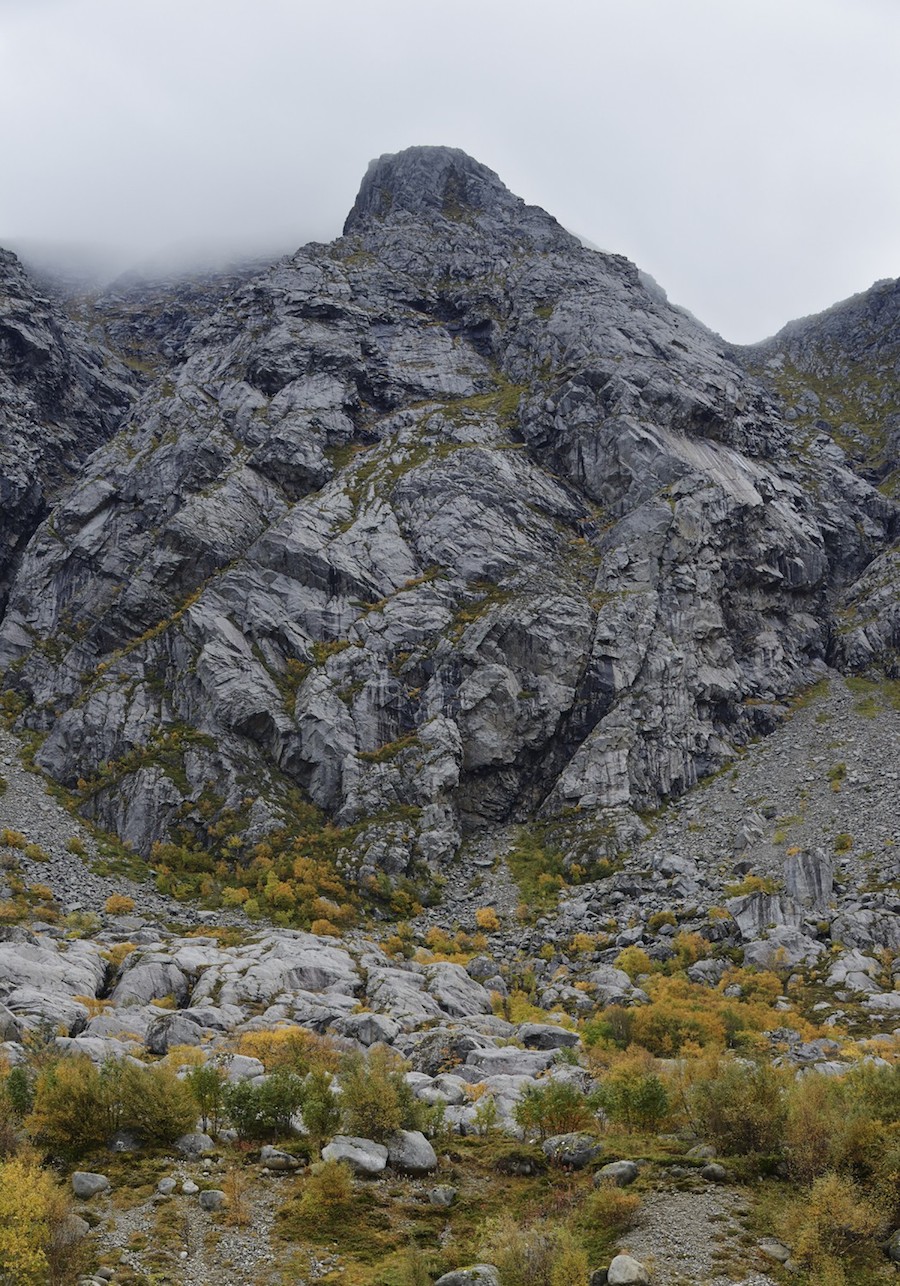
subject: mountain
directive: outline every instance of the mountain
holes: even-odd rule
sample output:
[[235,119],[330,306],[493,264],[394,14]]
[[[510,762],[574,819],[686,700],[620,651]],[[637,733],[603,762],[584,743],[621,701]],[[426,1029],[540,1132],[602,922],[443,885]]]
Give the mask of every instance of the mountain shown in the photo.
[[0,1279],[243,1284],[325,1280],[467,1286],[534,1280],[750,1283],[891,1282],[900,1262],[898,772],[900,725],[895,283],[886,283],[749,349],[727,346],[625,259],[595,251],[509,192],[491,170],[451,148],[416,148],[372,162],[341,238],[272,263],[192,276],[122,278],[99,295],[38,287],[9,254],[0,259],[0,534],[0,1146]]
[[868,651],[848,644],[873,598],[872,571],[895,559],[900,507],[828,434],[806,432],[774,378],[789,360],[814,368],[812,330],[789,330],[769,350],[736,351],[673,305],[625,259],[587,249],[544,211],[524,204],[486,167],[452,148],[414,148],[372,163],[338,241],[311,245],[237,286],[186,331],[109,440],[90,458],[25,550],[0,631],[0,660],[26,726],[42,735],[37,763],[78,795],[84,812],[147,854],[155,840],[218,849],[227,831],[233,856],[283,827],[353,826],[352,863],[360,877],[442,867],[467,829],[536,816],[588,813],[610,852],[641,830],[637,815],[686,790],[780,720],[790,697],[822,676],[826,663],[893,665],[897,622],[867,632]]

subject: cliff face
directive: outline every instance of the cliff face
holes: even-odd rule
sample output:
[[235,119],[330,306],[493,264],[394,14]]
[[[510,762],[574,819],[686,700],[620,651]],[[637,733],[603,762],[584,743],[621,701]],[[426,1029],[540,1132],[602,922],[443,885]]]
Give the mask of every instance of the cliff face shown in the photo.
[[[900,281],[884,281],[818,315],[792,322],[770,341],[742,351],[751,370],[761,375],[780,402],[798,448],[808,455],[823,455],[851,469],[896,502],[900,490]],[[896,674],[900,644],[900,553],[895,542],[872,561],[858,580],[848,586],[835,604],[836,627],[832,640],[832,659],[840,668],[861,669],[874,663]]]
[[0,611],[5,604],[20,552],[65,485],[72,480],[88,454],[114,434],[134,396],[128,372],[67,320],[62,311],[41,294],[13,254],[0,250]]
[[[737,744],[777,723],[785,699],[819,675],[826,660],[860,663],[842,628],[849,603],[872,602],[872,570],[895,559],[899,506],[826,436],[803,434],[774,379],[787,348],[740,354],[664,299],[627,260],[587,250],[543,211],[523,204],[484,166],[449,148],[416,148],[372,164],[340,240],[308,247],[240,286],[179,341],[179,362],[146,388],[116,435],[92,456],[25,551],[0,631],[0,665],[25,702],[24,723],[46,734],[38,762],[82,796],[84,810],[143,850],[184,830],[210,845],[227,817],[236,848],[295,817],[304,798],[341,823],[366,821],[354,854],[363,871],[405,872],[421,860],[438,865],[454,851],[462,826],[569,809],[601,810],[612,830],[721,765]],[[868,632],[866,661],[888,664],[897,640],[895,627]]]

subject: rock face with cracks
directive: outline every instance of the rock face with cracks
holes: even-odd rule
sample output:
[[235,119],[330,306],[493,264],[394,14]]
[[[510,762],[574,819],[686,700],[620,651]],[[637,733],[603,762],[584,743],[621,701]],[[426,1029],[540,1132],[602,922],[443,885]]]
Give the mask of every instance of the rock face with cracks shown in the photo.
[[[753,375],[761,355],[731,350],[619,257],[588,250],[542,210],[523,204],[489,169],[451,148],[416,148],[372,162],[341,239],[308,247],[241,285],[179,342],[179,363],[147,387],[114,437],[92,456],[23,552],[0,630],[0,663],[23,705],[22,724],[44,734],[38,764],[80,795],[82,811],[147,854],[154,842],[185,834],[205,846],[222,816],[237,817],[246,843],[286,825],[304,800],[338,824],[363,823],[351,856],[360,877],[442,866],[466,827],[570,809],[605,811],[613,828],[694,784],[750,737],[775,726],[790,695],[819,677],[826,660],[862,658],[838,628],[847,605],[879,593],[883,568],[895,562],[900,509],[841,452],[799,433],[776,388]],[[897,640],[888,628],[868,630],[866,660],[888,664]],[[132,977],[136,1000],[160,982]],[[103,393],[120,408],[128,390]]]
[[62,311],[41,292],[12,253],[0,249],[0,610],[5,605],[23,547],[65,487],[70,484],[90,453],[113,435],[135,395],[131,373],[66,319]]

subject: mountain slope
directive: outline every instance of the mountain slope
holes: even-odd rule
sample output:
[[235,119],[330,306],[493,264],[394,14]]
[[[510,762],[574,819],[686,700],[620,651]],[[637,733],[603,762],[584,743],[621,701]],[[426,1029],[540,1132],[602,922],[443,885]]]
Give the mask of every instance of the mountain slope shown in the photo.
[[451,148],[415,148],[372,164],[340,240],[308,247],[239,288],[185,340],[185,363],[147,388],[115,440],[96,455],[28,547],[0,634],[0,662],[23,705],[22,722],[46,735],[37,760],[80,795],[83,809],[145,852],[160,839],[235,860],[283,826],[303,835],[331,818],[348,828],[343,860],[359,879],[444,863],[465,826],[576,808],[599,816],[613,845],[633,829],[634,810],[651,809],[721,764],[741,742],[778,722],[785,698],[817,677],[835,645],[838,604],[896,538],[899,507],[829,452],[801,453],[773,395],[704,327],[660,298],[627,260],[587,250],[543,211],[523,204],[485,167]]
[[0,250],[0,610],[7,600],[10,581],[21,549],[90,452],[113,435],[134,396],[128,371],[80,332],[36,287],[13,254]]
[[[883,281],[818,315],[791,322],[771,340],[742,351],[742,357],[784,404],[784,413],[800,450],[807,455],[827,454],[876,485],[884,495],[897,499],[900,476],[900,281]],[[837,606],[838,627],[833,642],[833,658],[840,667],[859,669],[878,662],[896,676],[900,646],[900,550],[895,543],[868,566],[865,575],[845,593]]]

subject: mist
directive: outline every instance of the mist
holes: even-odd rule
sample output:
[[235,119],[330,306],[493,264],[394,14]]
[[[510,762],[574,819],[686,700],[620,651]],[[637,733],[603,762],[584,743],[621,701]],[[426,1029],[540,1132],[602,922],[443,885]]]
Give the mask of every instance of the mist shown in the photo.
[[273,256],[337,236],[370,158],[418,143],[460,146],[496,171],[510,188],[601,248],[626,255],[657,279],[672,298],[732,341],[756,341],[786,323],[900,272],[900,173],[888,163],[900,123],[900,87],[895,72],[900,10],[891,0],[635,0],[568,0],[552,7],[536,0],[460,0],[449,10],[418,0],[345,0],[340,6],[302,0],[0,0],[0,102],[7,122],[0,192],[0,244],[74,265],[92,260],[106,276],[131,266],[155,271]]

